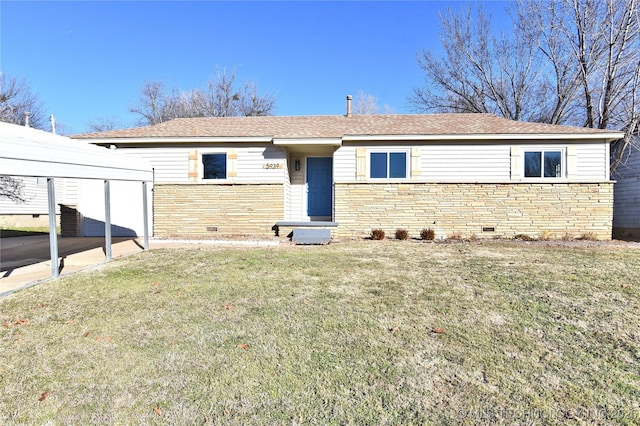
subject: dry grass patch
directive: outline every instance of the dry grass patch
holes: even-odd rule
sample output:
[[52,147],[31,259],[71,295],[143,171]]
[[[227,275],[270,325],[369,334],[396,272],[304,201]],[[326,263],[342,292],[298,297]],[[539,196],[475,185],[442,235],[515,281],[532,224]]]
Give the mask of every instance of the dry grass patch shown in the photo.
[[92,423],[147,424],[563,424],[572,417],[590,423],[635,424],[640,421],[640,304],[639,297],[640,251],[620,248],[564,247],[516,243],[428,244],[371,241],[323,246],[237,249],[208,248],[156,250],[113,262],[102,269],[71,276],[14,294],[0,302],[0,424],[87,424]]

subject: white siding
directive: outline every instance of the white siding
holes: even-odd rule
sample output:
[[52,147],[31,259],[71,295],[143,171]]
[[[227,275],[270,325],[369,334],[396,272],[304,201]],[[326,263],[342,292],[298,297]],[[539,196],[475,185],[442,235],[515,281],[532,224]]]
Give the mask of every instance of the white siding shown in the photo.
[[154,181],[158,183],[175,182],[188,182],[189,162],[189,148],[121,148],[116,151],[145,160],[150,163],[154,169]]
[[335,182],[353,182],[356,178],[356,170],[357,166],[356,161],[356,146],[350,145],[352,146],[343,146],[336,150],[333,156],[333,162],[334,178]]
[[517,154],[518,158],[511,165],[517,169],[512,175],[513,180],[529,179],[523,177],[524,159],[523,153],[527,151],[544,150],[560,150],[564,153],[563,166],[565,169],[563,177],[572,182],[581,181],[609,181],[609,155],[608,144],[604,142],[596,143],[569,143],[555,142],[547,144],[542,144],[536,140],[528,144],[520,144],[512,146],[512,157]]
[[634,149],[623,163],[619,165],[612,178],[617,181],[614,186],[614,215],[613,226],[624,228],[640,228],[640,151]]
[[291,175],[294,166],[291,157],[287,157],[287,169],[286,167],[287,173],[285,174],[284,193],[284,215],[282,219],[287,220],[291,220]]
[[511,157],[510,145],[470,145],[426,145],[421,148],[421,165],[422,179],[429,181],[468,181],[501,180],[506,181],[510,179]]
[[79,180],[75,179],[64,179],[62,195],[61,199],[56,199],[56,203],[71,205],[76,205],[78,201],[78,192]]
[[411,156],[418,154],[419,173],[407,178],[413,181],[436,182],[460,182],[493,181],[506,182],[522,179],[523,158],[512,158],[514,154],[521,153],[528,149],[542,149],[546,147],[557,147],[571,154],[571,161],[565,161],[565,165],[570,168],[568,175],[572,181],[608,181],[608,143],[577,143],[571,144],[554,142],[550,145],[536,141],[516,143],[518,144],[500,143],[422,144],[413,146],[396,144],[392,145],[375,144],[343,146],[334,153],[335,182],[356,182],[357,146],[365,147],[367,151],[367,177],[368,173],[369,152],[373,149],[378,150],[393,150],[406,149]]
[[[236,176],[230,176],[224,183],[284,183],[286,172],[286,152],[280,148],[266,145],[262,146],[228,146],[210,145],[212,146],[184,147],[121,148],[117,151],[143,159],[152,164],[156,183],[184,183],[189,182],[189,152],[196,150],[199,154],[208,153],[230,153],[235,152],[237,159],[228,158],[228,172],[232,170],[236,171]],[[283,167],[273,169],[265,168],[265,164],[279,164]]]
[[574,180],[607,180],[608,176],[609,160],[608,155],[607,144],[603,143],[596,144],[575,144],[577,158],[576,163],[576,170],[571,172]]
[[[425,144],[419,145],[419,154],[420,175],[414,179],[421,181],[511,181],[511,147],[522,150],[545,146],[538,141],[529,144]],[[197,147],[198,153],[215,152],[234,152],[238,155],[234,165],[236,176],[228,179],[229,183],[285,183],[287,175],[286,161],[287,155],[284,149],[265,144],[264,146],[221,146]],[[144,159],[151,163],[155,170],[155,182],[189,182],[189,152],[197,148],[192,147],[178,148],[160,148],[122,148],[118,151]],[[561,146],[569,152],[575,153],[575,161],[568,162],[569,174],[572,180],[606,180],[608,168],[607,143],[571,144],[562,144],[554,143],[553,146]],[[334,163],[334,176],[336,182],[350,182],[356,180],[356,150],[359,144],[341,146],[333,155]],[[302,171],[293,171],[291,197],[301,197],[294,186],[304,184],[304,157],[300,156],[302,167]],[[366,149],[387,150],[406,149],[411,156],[411,145],[394,145],[371,144]],[[282,164],[282,168],[267,169],[264,164]],[[302,177],[299,182],[295,182],[295,176]]]
[[[510,180],[510,145],[503,145],[471,144],[467,145],[441,144],[437,145],[426,144],[418,146],[420,174],[411,180],[434,182],[440,181]],[[356,169],[357,165],[356,154],[357,145],[350,145],[339,148],[334,155],[334,174],[336,182],[351,182],[356,180]],[[378,144],[367,147],[367,178],[368,174],[369,150],[407,150],[409,156],[413,155],[412,145],[385,145]],[[408,157],[408,165],[412,163]]]
[[[270,146],[265,146],[261,147],[240,147],[234,148],[237,155],[237,176],[231,180],[235,183],[284,183],[287,172],[286,151],[278,147]],[[265,164],[280,164],[282,168],[265,168]],[[200,151],[204,152],[204,149]]]
[[290,199],[290,210],[288,220],[293,220],[298,221],[307,220],[306,211],[306,157],[298,155],[294,155],[295,159],[300,161],[300,170],[292,170],[290,180],[291,178]]
[[[35,215],[48,214],[48,195],[46,178],[24,177],[15,177],[23,182],[23,189],[22,196],[26,199],[24,203],[13,202],[11,200],[0,198],[0,214],[18,214]],[[55,192],[56,212],[59,213],[59,204],[77,204],[77,181],[73,179],[54,178]]]

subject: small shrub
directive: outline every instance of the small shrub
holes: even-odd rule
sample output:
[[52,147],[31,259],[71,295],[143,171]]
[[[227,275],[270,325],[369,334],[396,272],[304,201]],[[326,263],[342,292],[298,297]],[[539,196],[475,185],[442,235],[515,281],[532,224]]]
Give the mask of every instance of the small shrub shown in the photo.
[[385,237],[385,231],[381,229],[373,229],[371,232],[371,238],[374,240],[383,240]]
[[544,241],[549,241],[552,239],[550,231],[544,230],[540,232],[539,236],[539,240]]
[[435,232],[433,229],[429,228],[426,228],[421,230],[420,235],[422,240],[428,240],[430,241],[435,239]]
[[563,241],[572,241],[574,239],[572,235],[567,232],[561,237],[562,242]]
[[585,232],[587,233],[583,233],[581,236],[577,238],[578,240],[589,241],[596,241],[598,240],[596,234],[592,232]]
[[396,239],[401,240],[407,240],[409,237],[408,231],[405,229],[397,229],[395,233],[395,235]]
[[462,234],[460,233],[454,233],[449,235],[448,235],[447,239],[450,240],[455,241],[459,241],[463,240]]
[[533,238],[526,234],[518,234],[516,235],[512,238],[516,240],[527,241],[534,241],[534,238]]

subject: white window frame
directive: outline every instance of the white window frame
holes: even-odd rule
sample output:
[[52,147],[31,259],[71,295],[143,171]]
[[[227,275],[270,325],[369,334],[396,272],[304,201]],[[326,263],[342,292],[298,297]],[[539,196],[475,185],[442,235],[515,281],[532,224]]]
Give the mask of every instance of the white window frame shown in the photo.
[[[393,181],[402,181],[409,180],[411,175],[410,173],[411,169],[411,153],[410,149],[396,149],[398,148],[390,149],[381,148],[379,149],[368,149],[366,155],[366,162],[367,166],[366,177],[367,180],[376,182]],[[401,178],[392,178],[388,177],[390,164],[388,155],[392,153],[405,153],[405,176]],[[372,168],[371,165],[371,154],[377,154],[375,153],[387,154],[387,168],[386,173],[387,177],[381,178],[371,177]]]
[[[198,153],[198,173],[199,181],[205,183],[223,183],[229,181],[230,162],[229,157],[229,153],[226,151],[203,151]],[[224,179],[206,179],[204,176],[204,169],[203,156],[208,155],[214,155],[216,154],[225,155],[226,168],[225,177]]]
[[[555,146],[539,146],[537,147],[527,147],[522,149],[522,177],[527,180],[558,180],[567,178],[567,149],[565,146],[561,147]],[[545,152],[560,152],[561,161],[560,163],[561,171],[560,176],[546,177],[544,175],[544,156]],[[539,152],[541,153],[541,176],[532,177],[526,177],[526,153]]]

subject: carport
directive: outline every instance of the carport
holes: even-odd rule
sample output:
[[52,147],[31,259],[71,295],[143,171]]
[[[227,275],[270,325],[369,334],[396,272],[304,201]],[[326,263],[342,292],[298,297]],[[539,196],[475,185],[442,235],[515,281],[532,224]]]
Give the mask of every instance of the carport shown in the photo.
[[135,159],[105,148],[89,144],[81,140],[76,140],[27,127],[0,122],[0,175],[7,176],[33,177],[46,178],[48,199],[50,253],[51,257],[51,273],[53,278],[59,277],[58,254],[58,242],[56,228],[55,178],[90,179],[104,181],[105,225],[105,256],[107,262],[112,259],[110,188],[110,181],[132,181],[141,183],[141,191],[144,229],[143,242],[144,249],[148,249],[149,243],[147,184],[153,181],[153,170],[151,165],[139,159]]

